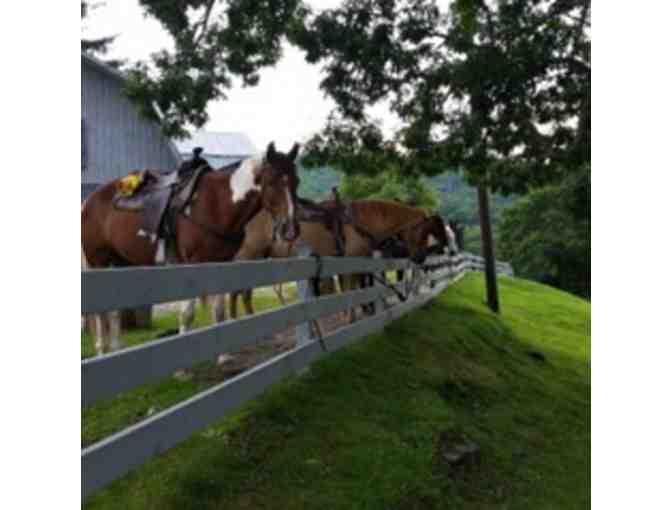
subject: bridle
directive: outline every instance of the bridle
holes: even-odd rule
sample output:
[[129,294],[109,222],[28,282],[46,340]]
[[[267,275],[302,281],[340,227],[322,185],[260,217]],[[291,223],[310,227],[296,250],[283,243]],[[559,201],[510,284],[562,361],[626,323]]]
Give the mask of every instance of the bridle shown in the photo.
[[[205,232],[223,242],[233,244],[240,246],[244,242],[246,234],[244,229],[236,231],[224,230],[215,225],[194,219],[190,214],[191,207],[195,201],[197,193],[194,193],[191,200],[179,212],[179,214]],[[207,162],[196,170],[207,172],[211,171],[224,172],[232,172],[238,169],[243,160],[222,167],[216,170],[211,167]],[[282,219],[272,216],[273,222],[273,242],[277,239],[280,234],[281,229],[286,222]],[[265,166],[269,165],[265,156],[262,160],[261,165]],[[294,194],[292,192],[292,199],[296,202]],[[289,173],[284,171],[282,173]],[[263,195],[263,188],[261,192]]]

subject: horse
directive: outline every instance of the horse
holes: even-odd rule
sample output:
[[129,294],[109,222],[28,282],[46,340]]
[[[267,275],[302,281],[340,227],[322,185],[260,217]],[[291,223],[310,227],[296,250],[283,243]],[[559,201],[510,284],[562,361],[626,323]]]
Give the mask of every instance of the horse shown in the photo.
[[[272,218],[275,230],[281,238],[291,242],[299,235],[299,226],[296,217],[297,188],[299,183],[295,163],[299,148],[296,143],[287,155],[277,151],[272,141],[268,146],[264,156],[245,159],[234,172],[214,171],[205,172],[197,182],[195,191],[187,207],[175,215],[172,227],[174,252],[168,261],[162,239],[140,236],[141,216],[138,212],[117,209],[114,204],[120,179],[109,182],[92,193],[83,204],[81,217],[83,268],[102,268],[110,266],[150,266],[169,263],[229,262],[239,250],[242,243],[245,226],[259,211],[264,210]],[[96,347],[98,354],[120,349],[119,312],[115,311],[96,315]],[[190,300],[181,313],[181,330],[193,318],[194,300]],[[223,303],[219,304],[214,313],[216,320],[223,314]]]
[[[408,245],[420,242],[420,249],[417,250],[413,259],[416,264],[423,264],[428,255],[446,253],[451,256],[456,255],[459,250],[456,240],[456,236],[449,224],[445,224],[440,215],[432,215],[421,229],[403,232],[400,237],[402,242]],[[396,275],[396,281],[400,282],[404,280],[406,270],[397,270]]]
[[[299,222],[300,235],[295,242],[289,242],[283,239],[277,239],[273,231],[273,224],[271,216],[266,211],[262,211],[246,225],[245,240],[240,249],[233,259],[237,261],[252,260],[270,257],[275,258],[285,258],[295,254],[295,246],[304,243],[308,245],[313,253],[323,256],[334,256],[338,254],[337,244],[335,239],[329,230],[324,224],[316,222]],[[229,317],[235,320],[238,316],[237,300],[242,296],[245,313],[249,315],[255,314],[252,304],[252,289],[230,293],[229,303]]]
[[[247,225],[245,240],[234,260],[250,260],[267,257],[277,258],[291,256],[295,242],[302,242],[308,245],[314,254],[322,256],[370,256],[387,241],[398,236],[402,238],[405,251],[401,256],[424,260],[431,246],[437,245],[442,248],[448,244],[443,222],[439,216],[428,216],[424,210],[395,202],[378,200],[359,200],[351,202],[344,208],[339,200],[328,200],[311,206],[324,212],[341,222],[343,240],[340,244],[336,230],[326,221],[300,220],[300,234],[296,241],[290,242],[274,238],[271,217],[263,210]],[[230,318],[237,318],[237,298],[242,295],[246,314],[253,314],[252,290],[231,293],[229,307]],[[350,290],[363,286],[363,275],[338,276],[342,291]],[[299,216],[305,216],[304,210],[309,202],[302,199],[299,203]],[[355,321],[354,309],[350,315],[350,322]]]

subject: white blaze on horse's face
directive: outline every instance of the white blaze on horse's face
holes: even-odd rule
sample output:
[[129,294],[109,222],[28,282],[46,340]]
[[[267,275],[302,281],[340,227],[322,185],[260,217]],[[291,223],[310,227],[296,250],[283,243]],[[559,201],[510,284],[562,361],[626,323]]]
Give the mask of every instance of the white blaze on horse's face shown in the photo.
[[288,208],[288,219],[290,222],[294,222],[295,216],[294,200],[292,198],[291,193],[289,187],[286,187],[285,189]]
[[428,237],[427,242],[427,246],[430,247],[434,246],[438,244],[438,241],[431,233]]
[[230,185],[232,192],[232,200],[234,203],[244,199],[250,191],[261,191],[261,185],[255,182],[255,174],[262,163],[261,159],[255,158],[251,158],[242,162],[239,168],[235,170],[230,179]]
[[448,247],[451,252],[456,253],[459,251],[458,248],[456,241],[456,237],[454,232],[450,226],[446,226],[445,228],[448,239]]

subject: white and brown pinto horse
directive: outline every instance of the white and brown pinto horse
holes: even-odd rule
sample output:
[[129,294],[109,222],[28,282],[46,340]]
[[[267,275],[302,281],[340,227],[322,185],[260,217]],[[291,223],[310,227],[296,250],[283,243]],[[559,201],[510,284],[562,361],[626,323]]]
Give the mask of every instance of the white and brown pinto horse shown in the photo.
[[[238,251],[242,242],[242,235],[236,242],[236,234],[242,234],[248,222],[263,209],[273,220],[281,237],[291,242],[299,235],[299,226],[295,217],[298,179],[294,162],[298,153],[297,143],[287,155],[276,151],[272,142],[263,157],[246,159],[233,173],[216,171],[207,172],[200,178],[194,198],[189,206],[189,215],[181,214],[176,217],[174,243],[175,251],[173,263],[197,263],[230,261]],[[82,207],[81,221],[83,261],[88,268],[102,268],[110,266],[148,266],[166,263],[162,242],[138,236],[141,223],[140,213],[116,209],[113,200],[117,192],[117,180],[105,184],[88,197]],[[96,349],[99,354],[121,348],[118,311],[96,316]],[[193,318],[194,300],[182,310],[181,329]],[[223,302],[217,307],[223,311]],[[219,309],[214,316],[221,315]]]

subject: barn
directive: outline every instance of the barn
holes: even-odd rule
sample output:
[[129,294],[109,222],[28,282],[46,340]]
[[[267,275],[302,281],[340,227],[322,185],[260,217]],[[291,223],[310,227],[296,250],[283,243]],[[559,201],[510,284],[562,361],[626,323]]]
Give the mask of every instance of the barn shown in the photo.
[[137,109],[121,92],[125,77],[121,72],[82,52],[81,57],[81,173],[82,200],[101,184],[124,175],[133,169],[150,168],[169,170],[176,168],[182,160],[173,142],[162,134],[158,124],[142,117]]
[[220,168],[253,156],[257,155],[258,151],[246,134],[238,132],[225,132],[197,131],[189,138],[174,141],[183,160],[191,158],[193,149],[197,147],[203,148],[203,156],[213,168]]

